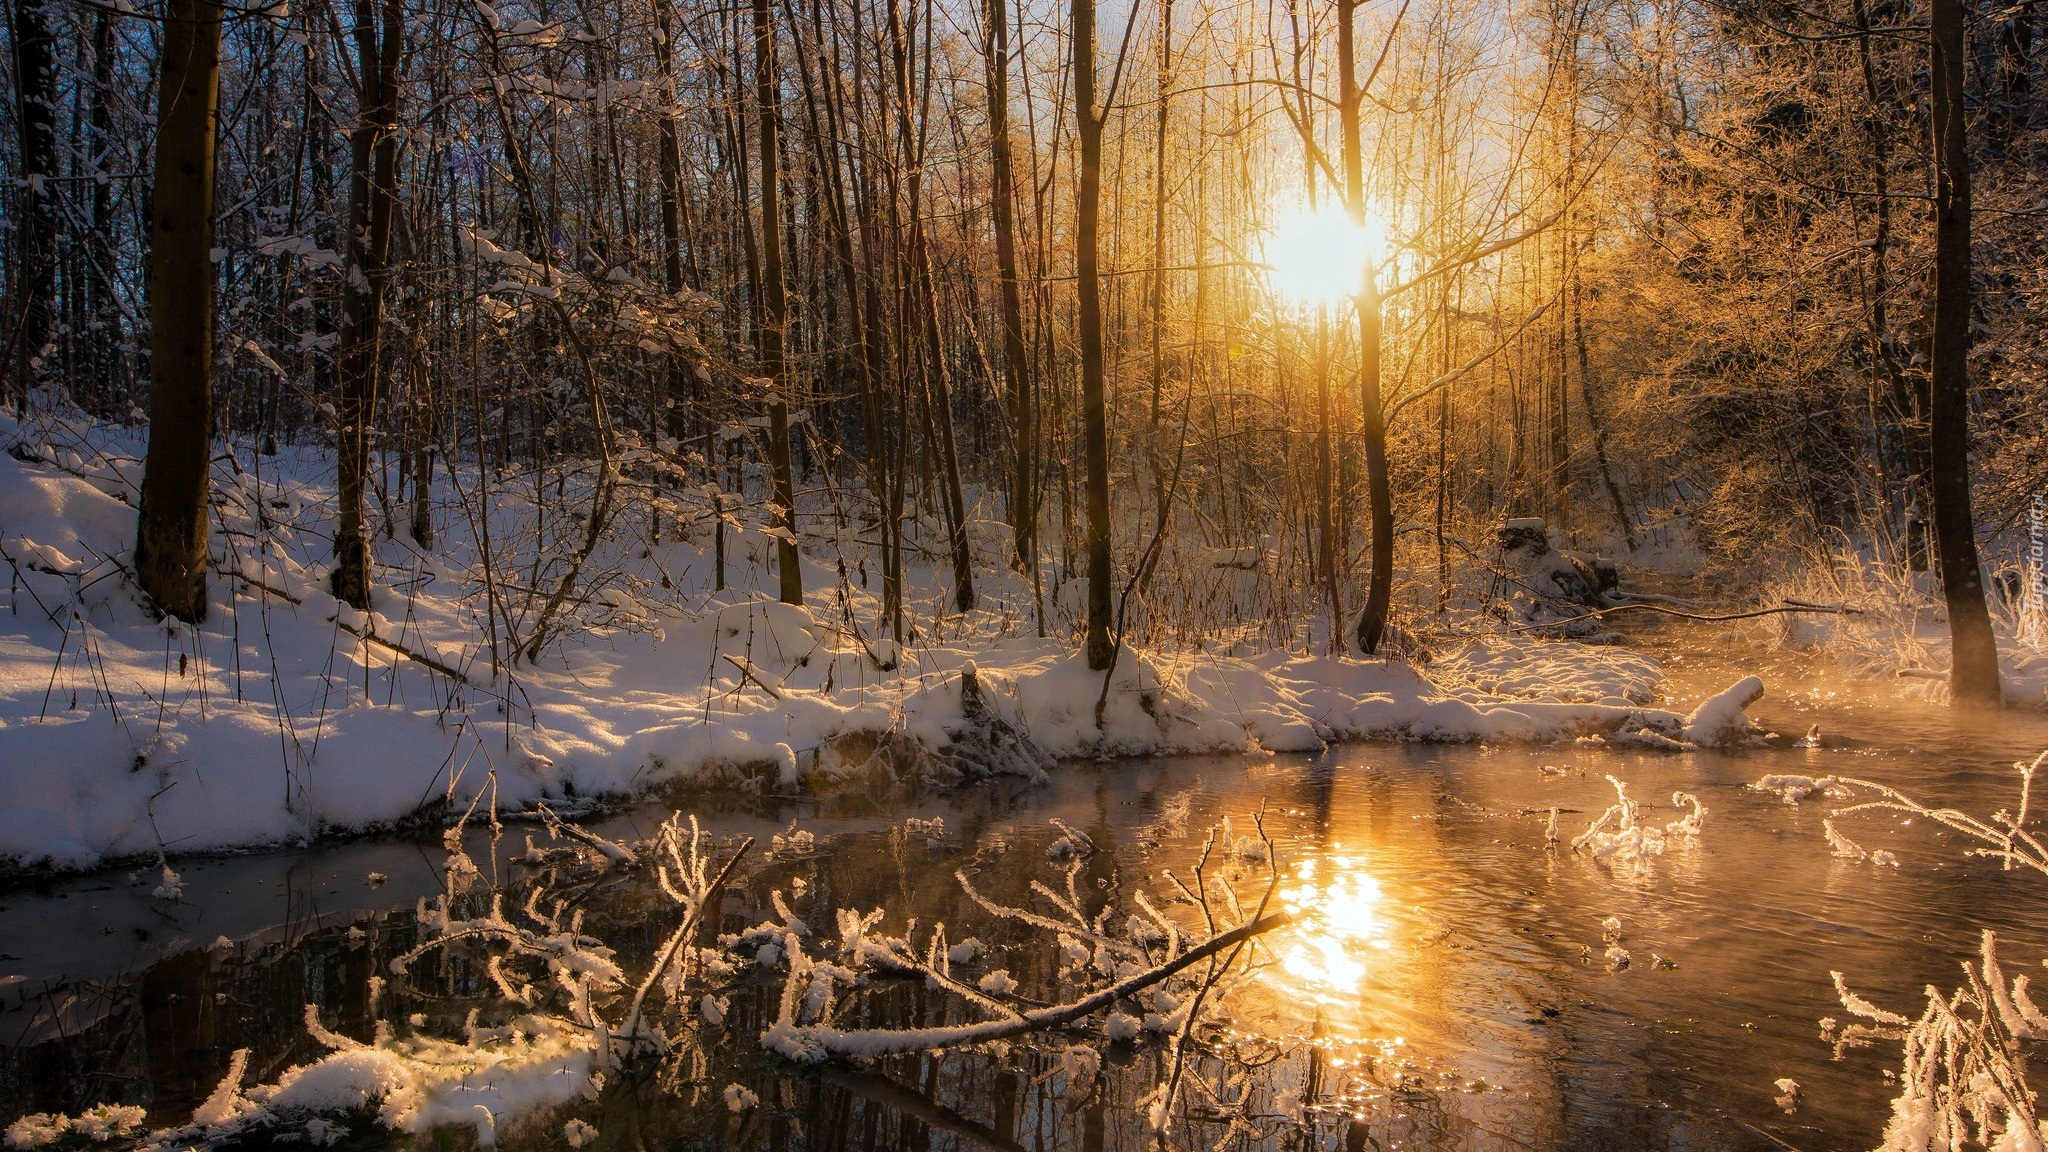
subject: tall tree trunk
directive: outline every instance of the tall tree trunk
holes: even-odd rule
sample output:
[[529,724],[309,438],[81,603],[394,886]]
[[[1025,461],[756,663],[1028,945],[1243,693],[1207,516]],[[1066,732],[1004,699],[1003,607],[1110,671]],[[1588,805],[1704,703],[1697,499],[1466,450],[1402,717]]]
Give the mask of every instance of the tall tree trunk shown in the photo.
[[[1394,537],[1385,417],[1381,394],[1381,306],[1374,253],[1369,258],[1356,304],[1360,325],[1360,380],[1361,436],[1365,458],[1371,553],[1365,604],[1356,622],[1355,641],[1362,654],[1377,654],[1386,627],[1391,597]],[[1362,99],[1355,68],[1355,30],[1356,0],[1338,0],[1340,123],[1346,206],[1355,227],[1366,227],[1362,171],[1362,149],[1359,106]]]
[[2013,158],[2014,145],[2027,138],[2033,105],[2033,84],[2034,26],[2037,0],[2020,0],[2006,8],[1995,32],[1999,67],[1997,90],[1989,116],[1992,143],[2001,156]]
[[[103,416],[113,411],[119,384],[116,368],[121,362],[117,347],[124,342],[113,274],[119,258],[113,211],[113,180],[95,179],[91,204],[92,250],[87,254],[88,292],[94,335],[91,344],[93,410]],[[113,99],[115,43],[111,15],[105,8],[95,12],[93,39],[93,83],[89,99],[90,130],[88,147],[96,177],[106,175],[113,144]]]
[[1106,110],[1096,108],[1095,43],[1095,0],[1071,0],[1073,86],[1080,151],[1075,234],[1085,483],[1085,539],[1088,593],[1085,653],[1090,670],[1107,671],[1114,657],[1112,641],[1112,571],[1105,378],[1099,267],[1101,155]]
[[1614,477],[1605,422],[1595,405],[1591,380],[1590,351],[1583,311],[1583,278],[1575,258],[1570,284],[1569,303],[1581,398],[1591,433],[1598,473],[1628,550],[1633,553],[1637,548],[1633,524],[1621,491]]
[[770,0],[752,0],[756,108],[761,169],[760,226],[763,292],[760,343],[763,370],[770,381],[769,418],[769,462],[775,508],[771,520],[776,531],[780,599],[787,604],[801,604],[804,596],[795,528],[795,498],[789,432],[788,375],[784,359],[784,341],[787,318],[786,286],[782,267],[779,137],[779,86]]
[[[680,144],[674,108],[676,96],[673,74],[674,38],[672,8],[668,0],[655,0],[656,26],[655,58],[658,78],[658,171],[660,183],[660,212],[663,242],[664,285],[672,296],[680,293],[685,286],[683,249],[684,237]],[[664,414],[657,424],[663,434],[681,443],[688,431],[684,402],[685,366],[672,350],[664,355],[664,384],[660,401]]]
[[409,430],[413,444],[410,479],[412,491],[409,534],[420,547],[431,551],[435,545],[431,501],[434,451],[438,441],[438,408],[423,353],[412,356],[410,380],[411,420]]
[[370,461],[370,434],[383,378],[382,320],[397,202],[398,74],[404,47],[404,11],[400,0],[383,0],[381,27],[373,0],[357,0],[354,30],[360,86],[357,121],[351,135],[352,159],[347,262],[339,352],[337,506],[333,545],[335,566],[329,580],[335,597],[362,611],[370,607],[369,547],[363,512]]
[[1342,614],[1342,591],[1338,581],[1339,559],[1335,487],[1336,471],[1333,440],[1334,420],[1330,382],[1331,368],[1331,340],[1326,306],[1319,306],[1317,321],[1316,382],[1317,424],[1315,469],[1317,546],[1316,551],[1316,572],[1331,617],[1326,639],[1330,654],[1340,654],[1346,645],[1343,636],[1346,623]]
[[[1145,551],[1138,560],[1139,570],[1133,586],[1141,592],[1147,587],[1158,558],[1162,555],[1171,517],[1174,484],[1163,445],[1163,410],[1166,375],[1164,345],[1166,318],[1166,216],[1170,198],[1167,166],[1173,72],[1173,0],[1161,0],[1159,24],[1158,90],[1155,109],[1154,171],[1151,223],[1152,266],[1148,286],[1150,313],[1150,397],[1147,433],[1147,455],[1153,483],[1154,528]],[[1178,463],[1181,445],[1172,458]]]
[[[1926,508],[1927,446],[1923,391],[1907,373],[1897,354],[1890,320],[1892,207],[1890,188],[1892,132],[1883,112],[1895,103],[1887,83],[1882,90],[1871,43],[1874,37],[1867,2],[1855,0],[1853,8],[1857,29],[1858,56],[1868,110],[1864,123],[1874,216],[1865,292],[1871,378],[1869,406],[1877,444],[1874,454],[1884,481],[1881,498],[1896,497],[1899,508]],[[1891,483],[1894,459],[1904,478],[1899,486]]]
[[939,470],[939,495],[954,572],[956,610],[969,612],[975,604],[971,557],[967,533],[944,344],[939,327],[939,303],[924,214],[923,171],[927,150],[921,127],[928,122],[931,87],[931,23],[927,1],[922,82],[915,87],[920,108],[914,129],[911,108],[914,92],[909,72],[915,26],[905,30],[896,2],[888,4],[891,48],[896,81],[899,147],[908,171],[905,187],[909,212],[910,274],[916,297],[910,304],[919,311],[925,346],[924,406],[928,444]]
[[134,561],[138,582],[159,611],[191,623],[203,620],[207,607],[205,576],[208,551],[208,482],[213,374],[214,272],[211,256],[222,10],[214,0],[171,0],[165,14],[150,225],[151,418]]
[[47,0],[14,0],[12,33],[20,146],[21,191],[17,200],[14,305],[4,330],[0,330],[0,346],[14,349],[10,394],[18,412],[25,412],[36,364],[51,336],[55,304],[57,215],[56,208],[56,61]]
[[1931,398],[1932,494],[1940,564],[1952,638],[1950,692],[1956,704],[1996,704],[2001,698],[1996,642],[1989,619],[1974,532],[1969,467],[1970,432],[1969,327],[1973,301],[1971,281],[1971,192],[1965,106],[1965,39],[1962,0],[1933,0],[1930,11],[1931,77],[1936,170],[1936,237],[1934,321],[1930,372]]
[[991,186],[992,212],[1000,285],[1005,376],[1008,393],[1012,442],[1010,510],[1018,570],[1035,574],[1037,565],[1037,518],[1036,413],[1024,333],[1015,222],[1015,180],[1009,122],[1008,68],[1010,56],[1006,0],[987,0],[984,44],[985,82],[991,150]]

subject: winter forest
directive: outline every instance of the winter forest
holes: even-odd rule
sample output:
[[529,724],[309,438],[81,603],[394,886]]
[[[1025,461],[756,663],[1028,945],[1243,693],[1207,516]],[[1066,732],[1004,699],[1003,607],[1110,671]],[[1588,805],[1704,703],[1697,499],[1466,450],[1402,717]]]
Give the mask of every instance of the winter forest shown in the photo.
[[2029,793],[2048,733],[2048,9],[2020,0],[9,0],[0,134],[0,1106],[7,1146],[911,1149],[2042,1149],[2048,1130],[2028,1064],[2048,1027],[2020,972],[2048,953],[2048,846]]

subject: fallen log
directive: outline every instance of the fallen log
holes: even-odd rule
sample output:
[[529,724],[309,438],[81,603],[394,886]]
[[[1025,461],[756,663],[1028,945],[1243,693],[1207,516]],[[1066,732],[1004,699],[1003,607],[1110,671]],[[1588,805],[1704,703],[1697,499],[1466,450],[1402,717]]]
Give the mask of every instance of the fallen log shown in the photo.
[[[423,665],[466,686],[471,683],[465,673],[436,658],[379,635],[373,629],[358,627],[337,617],[333,621],[341,630],[395,654]],[[279,598],[296,607],[305,605],[302,599],[240,571],[229,573],[245,584]]]

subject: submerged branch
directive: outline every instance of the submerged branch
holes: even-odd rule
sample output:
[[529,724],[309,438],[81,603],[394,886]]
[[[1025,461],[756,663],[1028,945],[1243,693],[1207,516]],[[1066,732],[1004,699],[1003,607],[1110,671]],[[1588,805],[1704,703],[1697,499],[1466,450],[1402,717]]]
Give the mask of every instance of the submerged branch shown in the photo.
[[1082,999],[1021,1014],[1016,1018],[956,1027],[864,1030],[850,1033],[828,1026],[778,1025],[763,1036],[764,1043],[788,1055],[803,1051],[810,1063],[833,1056],[871,1058],[984,1043],[1061,1027],[1101,1010],[1232,947],[1292,922],[1291,914],[1279,911],[1221,934],[1166,963],[1131,976]]

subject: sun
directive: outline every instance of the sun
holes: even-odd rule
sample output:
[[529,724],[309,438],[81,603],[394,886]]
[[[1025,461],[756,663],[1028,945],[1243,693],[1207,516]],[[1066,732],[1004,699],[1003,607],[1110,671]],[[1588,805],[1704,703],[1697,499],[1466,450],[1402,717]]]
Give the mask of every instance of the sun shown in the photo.
[[1334,303],[1351,299],[1359,293],[1368,263],[1378,257],[1377,229],[1369,217],[1365,227],[1355,224],[1340,207],[1327,203],[1314,211],[1302,210],[1282,220],[1263,245],[1264,261],[1269,267],[1273,287],[1289,299],[1304,304]]

